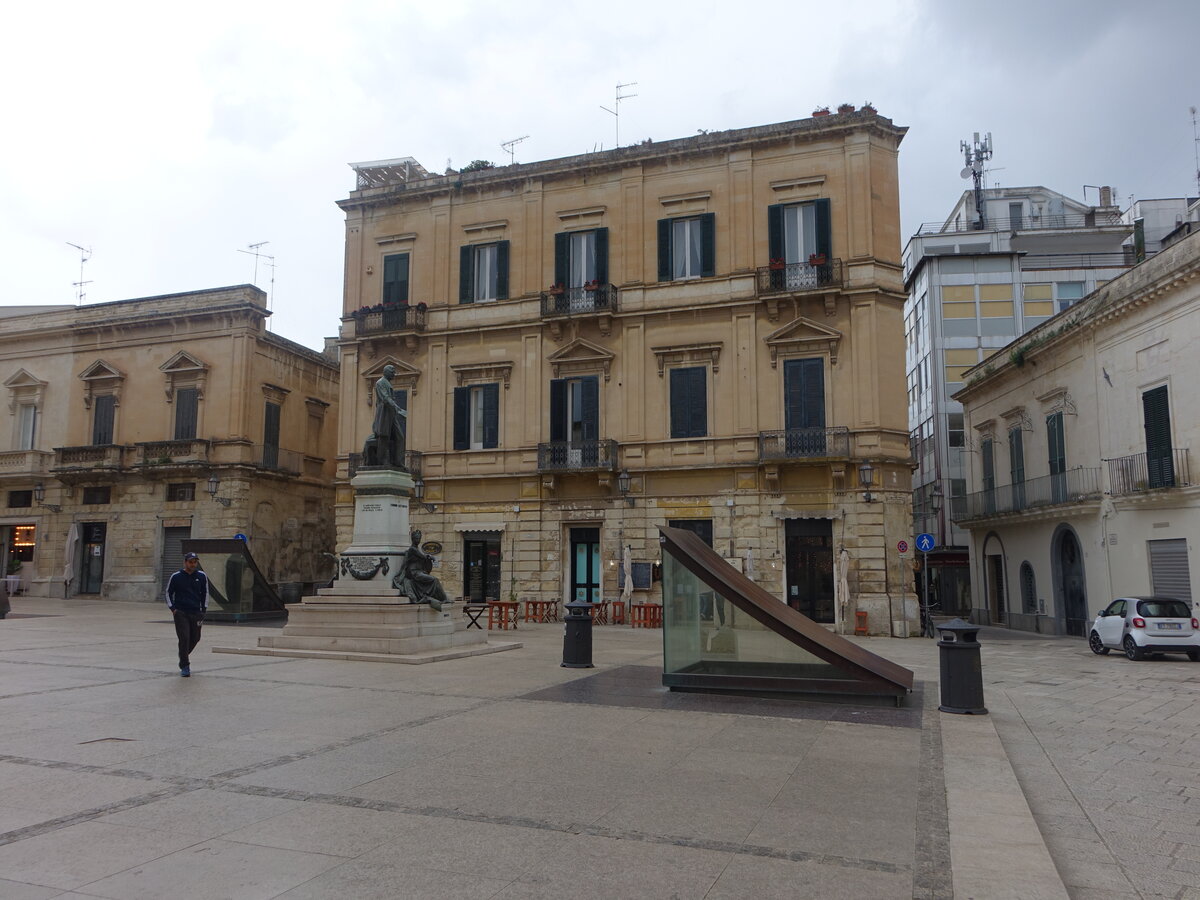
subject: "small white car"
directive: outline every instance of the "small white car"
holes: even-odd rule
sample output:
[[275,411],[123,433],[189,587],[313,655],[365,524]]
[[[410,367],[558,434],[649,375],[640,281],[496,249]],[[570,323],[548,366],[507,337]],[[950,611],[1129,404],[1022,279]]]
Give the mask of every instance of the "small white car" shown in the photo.
[[1097,615],[1089,635],[1089,647],[1096,655],[1107,654],[1110,649],[1122,650],[1130,660],[1139,660],[1150,654],[1158,654],[1171,652],[1186,653],[1190,660],[1200,660],[1200,625],[1188,602],[1175,598],[1153,596],[1121,598],[1117,599]]

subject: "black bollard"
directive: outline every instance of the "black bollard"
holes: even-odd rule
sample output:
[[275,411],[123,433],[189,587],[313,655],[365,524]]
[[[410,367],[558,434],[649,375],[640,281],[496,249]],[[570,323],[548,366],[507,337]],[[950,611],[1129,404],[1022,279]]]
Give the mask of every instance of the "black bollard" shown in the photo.
[[977,638],[979,627],[956,617],[949,622],[935,626],[942,635],[938,645],[940,658],[941,703],[939,711],[960,714],[987,714],[983,693],[980,648]]
[[574,601],[564,605],[567,611],[564,620],[564,642],[562,667],[579,668],[594,668],[592,661],[592,618],[590,612],[592,604],[584,601]]

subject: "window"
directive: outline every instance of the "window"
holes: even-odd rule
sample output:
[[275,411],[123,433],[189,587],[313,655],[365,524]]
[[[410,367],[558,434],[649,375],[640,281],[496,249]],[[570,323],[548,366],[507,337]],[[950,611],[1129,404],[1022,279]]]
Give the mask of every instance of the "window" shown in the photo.
[[409,300],[409,279],[410,257],[408,253],[388,255],[384,258],[383,273],[383,294],[382,299],[384,303],[408,304]]
[[180,388],[175,395],[175,423],[174,440],[191,440],[196,437],[197,427],[199,390],[195,388]]
[[768,207],[768,249],[771,260],[782,260],[787,264],[808,264],[811,257],[817,255],[831,256],[830,202],[827,198],[812,202],[797,204],[776,204]]
[[554,283],[565,288],[569,299],[583,298],[585,286],[591,284],[599,286],[607,285],[609,281],[608,266],[608,228],[598,228],[585,231],[562,232],[555,235]]
[[116,401],[114,394],[96,396],[93,401],[93,424],[92,445],[99,446],[113,444]]
[[476,449],[498,448],[498,427],[499,383],[491,383],[464,387],[455,387],[454,392],[454,450]]
[[267,468],[279,468],[279,449],[281,405],[267,400],[264,410],[264,428],[262,465]]
[[707,411],[706,390],[707,368],[701,367],[678,368],[670,370],[670,437],[675,438],[686,438],[703,437],[707,435]]
[[1144,392],[1142,396],[1146,445],[1148,486],[1153,488],[1174,486],[1175,482],[1169,407],[1168,389],[1166,385]]
[[711,519],[679,519],[667,521],[668,527],[689,531],[701,538],[709,547],[713,547],[713,527]]
[[1056,312],[1062,312],[1084,297],[1085,282],[1056,282],[1055,291],[1057,301]]
[[1046,420],[1047,430],[1049,471],[1051,476],[1051,490],[1053,502],[1064,502],[1067,494],[1065,456],[1065,446],[1063,422],[1063,415],[1061,411],[1047,416]]
[[37,405],[32,404],[23,404],[18,408],[17,431],[17,450],[28,450],[35,449],[38,411]]
[[790,457],[821,456],[826,452],[826,435],[825,400],[823,359],[791,359],[784,362],[785,444],[786,453]]
[[552,379],[550,387],[550,441],[558,443],[567,443],[565,462],[573,465],[594,466],[598,459],[599,380],[597,375],[572,379]]
[[948,446],[961,448],[965,446],[964,420],[962,413],[949,413],[947,416]]
[[986,438],[981,443],[982,479],[982,485],[984,496],[984,503],[985,511],[990,513],[995,511],[995,485],[994,462],[994,441],[990,438]]
[[460,250],[460,303],[485,302],[509,298],[509,241],[500,241],[493,243],[463,246]]
[[1033,616],[1039,612],[1034,571],[1029,561],[1023,561],[1020,568],[1020,584],[1023,612]]
[[36,548],[36,526],[31,524],[13,526],[11,531],[9,549],[9,558],[18,560],[22,562],[32,562],[35,548]]
[[658,276],[660,281],[665,281],[712,276],[715,272],[715,214],[707,213],[696,217],[676,219],[663,219],[658,221]]
[[168,483],[166,498],[168,502],[176,502],[193,501],[195,498],[195,482],[187,482],[185,483]]
[[1014,509],[1023,509],[1025,505],[1025,496],[1024,485],[1025,477],[1023,453],[1023,433],[1019,425],[1009,429],[1010,476],[1012,488]]
[[82,497],[82,505],[108,505],[111,501],[111,486],[89,486],[83,488]]
[[8,508],[28,508],[32,506],[33,500],[33,492],[29,490],[8,491],[7,502]]
[[1019,202],[1009,202],[1009,227],[1015,230],[1023,227],[1023,203]]

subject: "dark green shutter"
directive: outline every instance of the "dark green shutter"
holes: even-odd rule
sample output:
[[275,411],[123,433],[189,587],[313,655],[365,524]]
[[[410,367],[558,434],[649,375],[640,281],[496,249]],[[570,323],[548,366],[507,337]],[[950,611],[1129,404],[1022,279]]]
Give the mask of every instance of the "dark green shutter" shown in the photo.
[[264,416],[263,456],[262,463],[266,468],[278,468],[279,462],[279,447],[281,408],[277,403],[265,402]]
[[498,425],[499,383],[491,383],[482,386],[483,398],[483,448],[498,448]]
[[674,369],[670,371],[670,412],[671,438],[681,438],[702,437],[707,436],[706,368],[701,367]]
[[982,473],[983,487],[984,491],[992,491],[995,485],[994,466],[994,442],[989,439],[983,441],[981,445],[982,465]]
[[1020,486],[1024,481],[1023,436],[1020,426],[1012,428],[1009,432],[1010,472],[1011,484]]
[[474,268],[474,248],[470,245],[460,246],[460,283],[459,302],[464,304],[473,302],[474,298],[473,272]]
[[785,254],[784,245],[784,233],[783,212],[785,208],[783,204],[775,204],[768,206],[767,210],[768,220],[768,262],[778,259],[783,259]]
[[1058,475],[1066,471],[1065,460],[1065,444],[1063,428],[1063,417],[1061,412],[1047,416],[1048,447],[1049,451],[1048,456],[1049,470],[1051,475]]
[[470,448],[469,420],[470,416],[470,387],[455,387],[453,397],[453,446],[455,450],[465,450]]
[[658,240],[658,281],[672,281],[672,236],[671,231],[672,219],[659,219],[657,224]]
[[582,438],[586,441],[594,441],[598,439],[598,404],[599,382],[596,376],[580,378],[581,391],[582,419]]
[[715,213],[706,213],[699,217],[701,232],[701,277],[709,277],[715,275]]
[[671,369],[669,373],[670,407],[670,434],[671,438],[686,437],[689,427],[688,418],[689,402],[687,394],[690,382],[687,377],[685,369]]
[[1169,407],[1168,389],[1165,385],[1142,393],[1149,487],[1153,488],[1173,486],[1175,482],[1174,476]]
[[509,298],[509,276],[510,242],[506,240],[497,242],[497,298],[502,300]]
[[569,269],[570,237],[568,232],[555,233],[554,278],[554,284],[566,286],[569,276]]
[[831,233],[831,208],[829,199],[819,199],[814,202],[816,230],[816,251],[818,255],[823,254],[831,261],[833,257]]
[[691,370],[690,403],[690,437],[704,437],[708,434],[707,421],[706,380],[707,369],[703,367],[698,367]]
[[115,400],[114,395],[104,395],[93,398],[93,445],[112,445],[114,438]]
[[552,379],[550,383],[550,442],[559,442],[567,440],[567,400],[567,379]]
[[384,259],[383,287],[383,303],[408,303],[409,271],[409,254],[391,254]]
[[785,389],[785,428],[789,430],[805,428],[825,428],[825,401],[823,359],[799,359],[786,361],[784,367]]
[[190,440],[196,437],[199,390],[195,388],[186,388],[176,391],[175,398],[175,440]]
[[609,281],[608,267],[609,239],[608,228],[596,228],[595,233],[595,252],[596,280],[601,287],[607,285]]

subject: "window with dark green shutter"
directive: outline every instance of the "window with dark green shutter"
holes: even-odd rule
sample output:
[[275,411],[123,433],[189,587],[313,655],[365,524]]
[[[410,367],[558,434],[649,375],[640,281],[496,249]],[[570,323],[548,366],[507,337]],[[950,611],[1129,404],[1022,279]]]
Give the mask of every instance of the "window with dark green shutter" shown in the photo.
[[409,298],[409,277],[410,255],[406,253],[389,255],[384,258],[383,273],[383,295],[382,299],[384,303],[408,304]]
[[1052,500],[1057,503],[1065,501],[1067,494],[1065,452],[1065,441],[1063,415],[1060,411],[1046,417],[1049,471],[1051,478],[1051,488]]
[[982,484],[984,497],[985,512],[995,512],[995,482],[994,459],[994,441],[989,437],[981,442]]
[[499,383],[486,384],[455,388],[453,396],[454,450],[498,448],[499,404]]
[[670,430],[672,438],[686,438],[703,437],[707,435],[707,410],[706,389],[707,369],[703,367],[670,369]]
[[501,241],[486,244],[466,245],[460,249],[460,303],[485,302],[508,298],[509,280],[509,241]]
[[707,213],[699,216],[658,220],[658,277],[660,281],[678,280],[713,276],[715,272],[715,214]]
[[608,252],[608,228],[598,228],[584,231],[564,232],[555,235],[555,266],[554,283],[568,289],[580,289],[589,284],[607,284],[609,279]]
[[785,449],[788,456],[822,456],[826,449],[826,430],[824,376],[824,364],[822,359],[793,359],[784,362]]
[[1024,509],[1025,503],[1024,488],[1025,474],[1023,452],[1023,433],[1019,425],[1009,429],[1010,482],[1012,486],[1014,509]]
[[114,434],[116,399],[114,395],[102,395],[94,397],[93,404],[93,425],[92,444],[97,446],[114,444]]
[[184,388],[176,391],[174,400],[175,404],[175,421],[174,440],[191,440],[196,437],[197,427],[199,390],[195,388]]
[[1148,486],[1152,488],[1173,486],[1175,482],[1173,459],[1168,389],[1165,385],[1145,392],[1142,394],[1146,446]]
[[262,465],[266,468],[279,468],[279,448],[281,408],[279,404],[267,401],[264,408],[264,428]]

